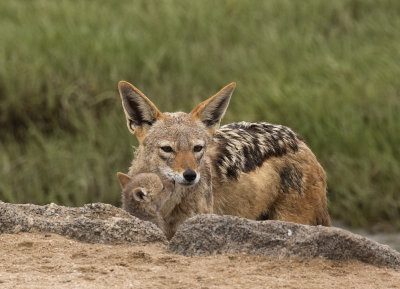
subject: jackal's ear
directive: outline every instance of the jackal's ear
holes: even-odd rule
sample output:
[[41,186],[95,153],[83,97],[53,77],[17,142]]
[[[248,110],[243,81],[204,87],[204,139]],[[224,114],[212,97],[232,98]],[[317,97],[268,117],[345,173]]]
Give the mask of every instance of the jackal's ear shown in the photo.
[[126,184],[130,182],[131,180],[131,178],[127,175],[123,173],[119,172],[117,174],[118,180],[119,178],[120,185],[122,189],[125,188]]
[[142,140],[153,123],[158,120],[163,118],[163,115],[151,101],[140,91],[135,87],[129,83],[124,81],[120,81],[118,85],[119,91],[121,98],[124,111],[126,116],[128,129],[130,130],[130,132],[135,134],[140,142]]
[[139,188],[135,188],[132,192],[132,196],[134,200],[135,199],[138,202],[149,202],[150,200],[148,196],[148,194],[143,188],[137,187]]
[[225,87],[212,97],[204,101],[199,104],[193,109],[191,113],[194,118],[199,120],[204,123],[209,130],[210,134],[214,133],[216,129],[218,129],[220,122],[229,104],[231,96],[235,88],[236,83],[231,83]]

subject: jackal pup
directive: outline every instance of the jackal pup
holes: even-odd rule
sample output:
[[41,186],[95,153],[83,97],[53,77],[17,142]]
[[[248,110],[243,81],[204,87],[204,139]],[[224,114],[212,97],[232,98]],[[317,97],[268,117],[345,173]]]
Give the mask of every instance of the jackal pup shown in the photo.
[[233,215],[257,220],[276,219],[312,225],[331,225],[327,208],[326,189],[326,177],[324,171],[302,138],[288,127],[261,122],[254,123],[244,122],[228,124],[219,128],[220,122],[226,110],[235,87],[235,83],[226,86],[214,96],[199,104],[189,113],[178,112],[172,113],[161,113],[146,96],[131,84],[121,81],[118,86],[129,130],[136,135],[140,144],[135,153],[135,157],[129,170],[129,176],[145,172],[156,173],[163,180],[175,182],[175,189],[160,211],[166,222],[167,237],[171,238],[179,225],[186,219],[197,214],[210,213]]
[[172,185],[165,186],[157,175],[152,173],[144,173],[138,174],[132,177],[122,173],[117,173],[118,178],[122,189],[121,198],[122,203],[121,207],[132,215],[137,217],[143,220],[152,222],[155,224],[165,233],[165,222],[160,212],[160,210],[171,194],[173,189]]

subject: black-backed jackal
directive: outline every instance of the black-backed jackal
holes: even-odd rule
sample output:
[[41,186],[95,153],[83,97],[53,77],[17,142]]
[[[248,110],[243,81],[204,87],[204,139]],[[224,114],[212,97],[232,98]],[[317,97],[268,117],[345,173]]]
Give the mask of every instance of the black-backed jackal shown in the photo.
[[146,96],[131,84],[121,81],[118,86],[129,130],[136,135],[140,143],[128,174],[133,176],[139,173],[149,172],[156,173],[162,180],[175,182],[175,189],[160,211],[166,222],[167,237],[171,238],[179,225],[186,219],[197,214],[206,213],[233,215],[256,220],[275,219],[311,225],[330,225],[330,219],[327,208],[326,187],[326,177],[324,171],[302,138],[288,127],[261,122],[254,123],[244,122],[228,124],[219,128],[220,122],[226,110],[235,87],[235,83],[231,83],[212,97],[199,104],[189,113],[178,112],[172,113],[161,113]]

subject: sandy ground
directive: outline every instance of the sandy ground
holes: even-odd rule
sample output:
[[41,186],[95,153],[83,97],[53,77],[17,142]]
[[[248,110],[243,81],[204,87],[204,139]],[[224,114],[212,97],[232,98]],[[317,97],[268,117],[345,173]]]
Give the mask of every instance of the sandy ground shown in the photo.
[[318,259],[309,261],[295,260],[278,260],[265,257],[245,255],[221,255],[206,257],[186,257],[168,253],[163,245],[157,244],[145,245],[108,245],[83,243],[56,235],[40,233],[36,234],[23,233],[15,235],[9,234],[0,234],[0,288],[400,288],[400,270],[380,268],[354,261],[341,262]]

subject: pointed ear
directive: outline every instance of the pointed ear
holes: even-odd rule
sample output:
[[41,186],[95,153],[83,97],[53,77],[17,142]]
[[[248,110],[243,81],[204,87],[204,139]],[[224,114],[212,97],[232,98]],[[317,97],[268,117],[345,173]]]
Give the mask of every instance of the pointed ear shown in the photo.
[[125,188],[126,184],[130,182],[131,180],[131,178],[127,175],[123,173],[119,172],[118,171],[117,176],[118,178],[122,189]]
[[148,201],[148,196],[146,191],[139,187],[137,188],[135,188],[132,192],[132,196],[137,202],[141,202]]
[[237,83],[232,83],[226,86],[215,95],[199,104],[192,110],[191,114],[193,118],[199,120],[204,123],[212,135],[218,127],[223,116],[229,104],[230,99]]
[[163,115],[149,99],[140,91],[135,87],[129,83],[125,81],[119,81],[118,87],[124,111],[126,116],[128,129],[130,130],[130,132],[135,134],[140,142],[142,141],[151,125],[156,121],[163,118]]

